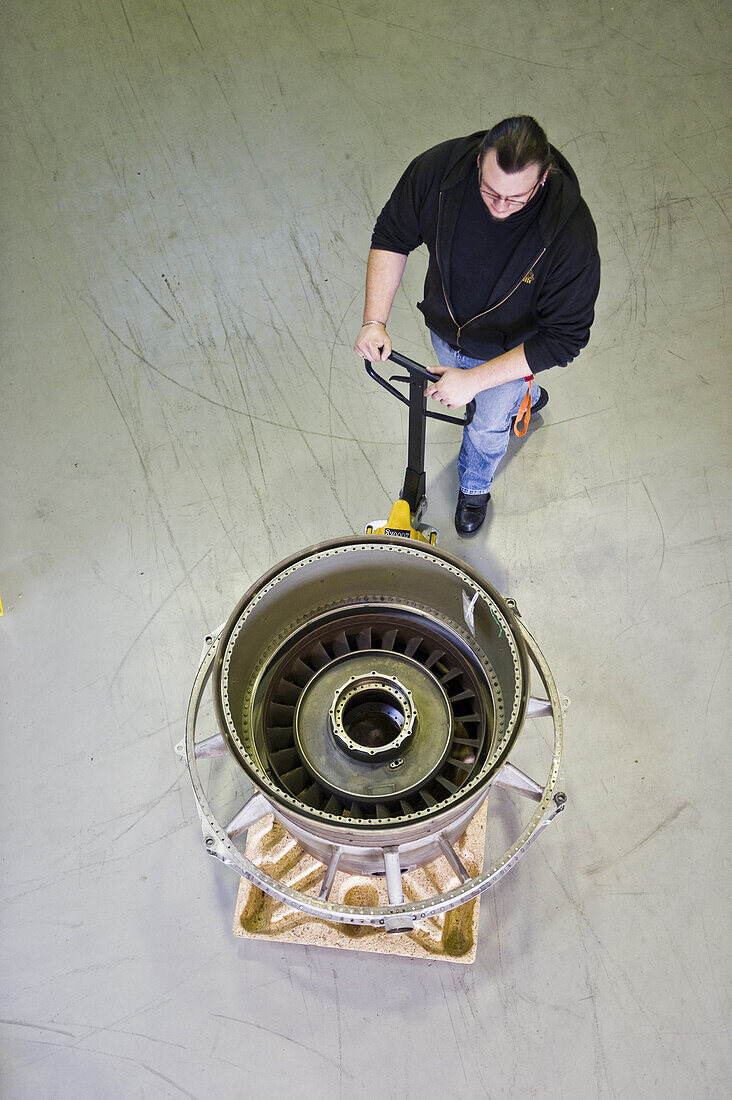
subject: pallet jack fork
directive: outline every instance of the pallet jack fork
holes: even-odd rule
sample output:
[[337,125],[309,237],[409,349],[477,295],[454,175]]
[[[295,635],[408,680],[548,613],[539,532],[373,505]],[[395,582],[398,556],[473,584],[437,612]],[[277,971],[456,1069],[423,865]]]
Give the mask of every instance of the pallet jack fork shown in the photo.
[[[408,376],[391,376],[388,380],[377,373],[370,361],[365,362],[366,373],[390,394],[409,408],[408,435],[408,459],[400,498],[393,503],[388,520],[366,524],[366,534],[384,535],[412,539],[436,545],[439,531],[420,521],[427,505],[426,490],[425,463],[426,419],[430,418],[465,426],[471,422],[475,409],[475,401],[470,401],[462,418],[427,410],[427,399],[425,395],[425,381],[437,381],[439,377],[420,364],[393,350],[388,358],[408,371]],[[409,383],[409,397],[391,384],[395,381]]]

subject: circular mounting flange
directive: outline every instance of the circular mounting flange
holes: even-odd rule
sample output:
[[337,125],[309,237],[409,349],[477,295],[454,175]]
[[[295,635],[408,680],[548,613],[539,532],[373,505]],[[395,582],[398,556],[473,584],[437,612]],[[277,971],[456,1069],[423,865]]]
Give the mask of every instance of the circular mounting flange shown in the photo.
[[351,757],[369,762],[378,763],[395,759],[414,732],[417,717],[412,700],[412,693],[395,677],[373,669],[367,675],[352,676],[336,690],[329,712],[331,731],[338,745]]

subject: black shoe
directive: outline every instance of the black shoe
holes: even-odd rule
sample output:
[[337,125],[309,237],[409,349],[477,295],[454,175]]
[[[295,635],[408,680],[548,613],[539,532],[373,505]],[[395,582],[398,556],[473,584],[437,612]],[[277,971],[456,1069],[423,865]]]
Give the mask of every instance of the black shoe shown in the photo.
[[460,490],[455,515],[455,526],[458,533],[463,536],[475,534],[484,522],[486,515],[488,501],[490,500],[490,493],[482,494],[465,494]]
[[[540,392],[536,402],[532,403],[531,410],[532,415],[539,412],[547,405],[549,398],[548,392],[544,388],[539,387]],[[511,423],[511,430],[513,430],[516,421],[516,417],[513,417]]]
[[539,397],[536,402],[532,404],[531,408],[532,414],[539,412],[547,405],[549,398],[548,392],[540,386],[539,389]]

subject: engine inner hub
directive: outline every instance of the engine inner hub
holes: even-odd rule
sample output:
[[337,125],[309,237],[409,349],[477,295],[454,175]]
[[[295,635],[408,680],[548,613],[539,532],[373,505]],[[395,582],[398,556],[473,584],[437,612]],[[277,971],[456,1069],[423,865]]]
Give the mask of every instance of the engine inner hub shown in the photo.
[[[373,805],[378,816],[389,817],[390,807],[410,810],[444,765],[451,746],[453,727],[452,711],[446,695],[436,678],[414,661],[396,653],[367,651],[339,659],[319,672],[306,687],[296,709],[294,722],[295,744],[305,769],[343,804]],[[332,681],[342,681],[344,672],[353,673],[337,691],[329,713],[327,707]]]

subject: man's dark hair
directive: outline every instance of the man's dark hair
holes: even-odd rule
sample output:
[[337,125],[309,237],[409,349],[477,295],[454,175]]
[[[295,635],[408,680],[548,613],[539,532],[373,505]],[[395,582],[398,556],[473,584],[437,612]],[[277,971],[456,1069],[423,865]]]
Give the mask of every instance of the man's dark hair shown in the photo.
[[493,126],[486,134],[481,144],[480,151],[481,163],[489,150],[494,149],[500,169],[509,174],[518,172],[535,163],[539,166],[541,175],[551,164],[551,154],[547,136],[542,128],[533,117],[525,115],[508,117]]

